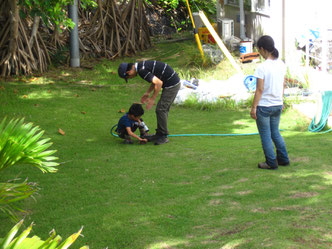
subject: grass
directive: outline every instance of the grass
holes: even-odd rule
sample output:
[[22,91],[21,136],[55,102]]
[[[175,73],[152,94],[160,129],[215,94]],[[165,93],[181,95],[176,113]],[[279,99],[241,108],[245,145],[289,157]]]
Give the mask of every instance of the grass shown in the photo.
[[[1,173],[0,182],[4,182],[17,176],[39,184],[39,194],[23,203],[24,208],[28,210],[25,225],[33,221],[37,224],[32,232],[42,238],[48,237],[48,233],[53,227],[66,238],[84,225],[83,236],[76,242],[74,248],[87,243],[92,248],[191,248],[332,248],[331,219],[331,164],[330,155],[332,134],[316,135],[305,131],[309,123],[291,108],[282,115],[281,126],[292,163],[290,167],[281,167],[276,171],[258,170],[256,164],[264,159],[259,136],[221,137],[170,137],[170,143],[160,146],[148,145],[123,145],[119,139],[111,136],[109,131],[122,115],[119,110],[128,108],[132,102],[138,101],[148,85],[138,78],[126,84],[115,75],[120,60],[93,62],[94,69],[72,69],[65,67],[54,68],[41,77],[11,79],[0,84],[0,117],[18,118],[23,117],[44,129],[46,137],[51,137],[60,160],[59,172],[55,174],[44,174],[32,167],[18,165]],[[244,133],[257,132],[254,121],[250,117],[248,109],[223,108],[222,104],[219,108],[207,108],[203,109],[173,106],[169,118],[170,134],[197,133]],[[192,67],[192,62],[196,48],[192,41],[171,44],[160,44],[148,51],[126,61],[138,59],[156,59],[163,60],[170,64],[184,76],[188,77],[206,75],[222,79],[227,73],[228,64],[205,68]],[[0,237],[4,236],[13,225],[6,217],[0,215]],[[156,126],[154,111],[146,111],[143,117],[149,127],[153,130]],[[58,133],[59,127],[65,132],[64,136]]]

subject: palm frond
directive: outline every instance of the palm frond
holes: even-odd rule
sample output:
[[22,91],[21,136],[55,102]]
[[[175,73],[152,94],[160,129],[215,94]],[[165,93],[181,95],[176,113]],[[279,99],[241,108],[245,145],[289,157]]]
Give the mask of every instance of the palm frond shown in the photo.
[[[48,249],[52,248],[59,249],[65,249],[70,247],[74,243],[81,233],[83,228],[81,228],[78,232],[73,234],[66,239],[61,243],[62,239],[58,234],[57,236],[54,228],[51,232],[49,238],[44,241],[39,238],[40,237],[34,236],[31,238],[28,237],[33,225],[33,223],[20,234],[15,238],[15,236],[19,230],[23,223],[23,220],[19,221],[8,233],[2,241],[0,238],[0,249],[27,249],[25,248],[34,249]],[[88,249],[88,246],[84,246],[80,249]]]
[[18,219],[17,212],[24,212],[17,204],[17,202],[21,200],[29,197],[35,193],[38,189],[38,186],[34,183],[29,183],[26,178],[25,182],[19,183],[16,182],[20,179],[14,179],[14,180],[6,182],[7,183],[0,183],[0,211],[1,211],[10,217],[13,221],[17,221]]
[[16,164],[23,163],[30,164],[40,169],[43,173],[50,172],[56,172],[59,164],[53,161],[59,159],[56,157],[49,157],[57,151],[55,150],[46,150],[52,145],[49,138],[41,139],[44,133],[38,126],[34,127],[32,123],[24,123],[24,119],[17,119],[7,122],[5,117],[0,124],[0,171]]

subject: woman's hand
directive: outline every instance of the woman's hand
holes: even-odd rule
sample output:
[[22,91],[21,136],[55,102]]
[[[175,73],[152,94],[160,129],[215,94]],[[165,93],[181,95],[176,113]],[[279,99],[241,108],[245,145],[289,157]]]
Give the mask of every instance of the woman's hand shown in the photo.
[[256,107],[252,107],[250,112],[250,116],[254,119],[256,120],[257,119],[256,112],[257,108]]

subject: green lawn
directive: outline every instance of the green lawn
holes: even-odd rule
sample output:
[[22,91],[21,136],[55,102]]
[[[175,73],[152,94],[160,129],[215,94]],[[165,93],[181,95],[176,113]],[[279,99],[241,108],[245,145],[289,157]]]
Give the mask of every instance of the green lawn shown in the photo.
[[[25,221],[25,225],[35,222],[33,233],[45,239],[52,227],[65,238],[84,225],[83,237],[79,238],[72,248],[87,244],[92,248],[161,248],[332,248],[331,189],[332,179],[331,162],[332,134],[317,135],[305,131],[308,124],[296,111],[290,109],[282,115],[281,125],[291,161],[291,167],[280,167],[277,171],[259,170],[256,164],[264,159],[259,136],[209,137],[170,137],[170,143],[160,146],[148,145],[123,145],[119,139],[110,135],[109,130],[123,114],[118,112],[123,108],[127,110],[131,103],[138,101],[148,85],[141,80],[131,80],[127,85],[117,77],[117,66],[121,60],[93,62],[94,69],[69,69],[65,67],[56,67],[42,77],[32,78],[17,78],[0,84],[0,117],[16,118],[23,117],[41,127],[54,144],[51,148],[58,150],[57,155],[61,164],[56,174],[43,174],[38,169],[28,166],[18,165],[1,172],[0,183],[18,177],[40,184],[40,190],[38,195],[23,202],[23,206],[28,212]],[[257,132],[254,121],[250,119],[249,110],[224,110],[220,109],[204,111],[174,105],[170,111],[169,126],[170,134],[197,133],[244,133]],[[202,69],[194,67],[190,62],[194,58],[195,44],[190,41],[174,44],[160,44],[151,50],[136,57],[163,60],[175,67],[182,76],[203,75],[207,78],[224,78],[234,70],[225,62],[216,67]],[[14,224],[0,213],[0,237],[4,236]],[[143,118],[152,130],[156,127],[155,114],[153,110],[145,113]],[[65,132],[65,137],[57,132],[59,128]]]

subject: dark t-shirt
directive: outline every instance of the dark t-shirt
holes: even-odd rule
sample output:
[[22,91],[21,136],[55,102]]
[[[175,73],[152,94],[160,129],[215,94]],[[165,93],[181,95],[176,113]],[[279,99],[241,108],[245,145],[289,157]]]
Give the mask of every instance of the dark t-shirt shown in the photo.
[[174,85],[180,82],[180,79],[178,75],[173,69],[172,67],[167,64],[163,62],[157,61],[143,61],[137,63],[137,67],[136,69],[140,77],[145,80],[151,83],[154,76],[155,76],[160,79],[163,83],[162,87],[169,87]]
[[127,113],[121,117],[118,123],[116,131],[119,133],[123,132],[126,128],[126,127],[130,127],[130,128],[134,125],[135,121],[130,119],[129,120],[128,113]]

